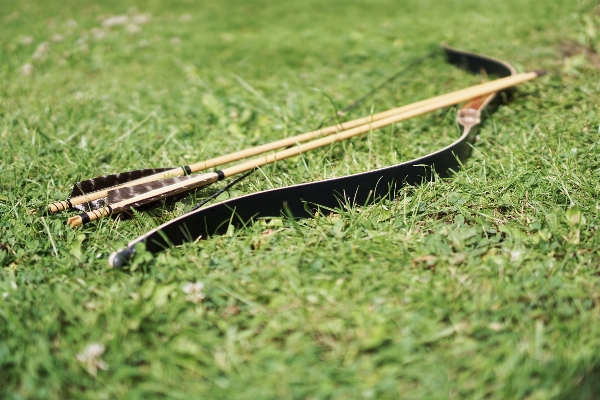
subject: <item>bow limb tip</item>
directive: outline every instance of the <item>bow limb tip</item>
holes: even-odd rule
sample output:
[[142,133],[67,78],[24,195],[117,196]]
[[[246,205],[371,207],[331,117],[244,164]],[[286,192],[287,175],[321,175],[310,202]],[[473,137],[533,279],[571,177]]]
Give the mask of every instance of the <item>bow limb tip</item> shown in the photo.
[[531,71],[533,72],[539,77],[544,75],[548,73],[547,72],[546,70],[533,70],[535,71]]
[[112,268],[119,269],[125,266],[130,260],[134,252],[126,248],[114,252],[110,255],[108,260],[109,264]]

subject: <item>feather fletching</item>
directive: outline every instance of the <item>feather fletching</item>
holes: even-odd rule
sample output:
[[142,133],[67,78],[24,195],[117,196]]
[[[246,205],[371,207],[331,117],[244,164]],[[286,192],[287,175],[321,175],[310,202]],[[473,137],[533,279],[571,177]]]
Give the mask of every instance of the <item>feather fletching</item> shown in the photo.
[[[107,200],[110,205],[131,199],[133,201],[135,197],[149,192],[155,190],[168,187],[169,186],[178,183],[183,182],[197,178],[197,175],[190,175],[186,176],[182,176],[173,178],[169,178],[128,187],[119,188],[109,191]],[[164,194],[171,192],[167,191],[155,197],[147,199],[140,203],[132,203],[133,207],[150,202],[160,198],[164,198]],[[180,189],[179,192],[186,191]]]
[[74,197],[95,192],[101,190],[105,190],[115,186],[156,174],[169,171],[174,168],[156,168],[154,169],[144,169],[131,171],[98,177],[76,183],[73,187],[70,197]]

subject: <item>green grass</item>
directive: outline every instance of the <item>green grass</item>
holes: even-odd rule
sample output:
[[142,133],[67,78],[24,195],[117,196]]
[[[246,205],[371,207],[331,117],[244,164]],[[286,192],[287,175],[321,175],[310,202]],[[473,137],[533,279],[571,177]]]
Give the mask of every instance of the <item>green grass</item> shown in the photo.
[[[5,398],[380,398],[595,398],[600,396],[600,376],[599,177],[600,10],[594,1],[512,1],[200,2],[39,2],[0,1],[0,266],[0,397]],[[518,88],[515,97],[487,120],[465,168],[450,178],[402,190],[397,199],[297,222],[279,218],[152,256],[141,252],[127,272],[108,269],[107,254],[148,230],[190,209],[203,195],[123,221],[105,220],[74,230],[65,225],[65,215],[33,216],[29,210],[65,197],[75,181],[109,173],[152,166],[180,165],[309,130],[416,58],[431,52],[441,41],[512,62],[520,71],[545,68],[550,74]],[[269,188],[368,170],[426,154],[454,140],[458,131],[452,110],[445,110],[265,168],[219,199]],[[416,67],[347,115],[352,118],[463,87],[478,80],[446,65],[439,56]],[[205,298],[196,304],[188,300],[185,284],[203,281]],[[107,27],[102,22],[117,14],[137,18],[138,24]],[[99,358],[85,358],[85,349],[94,342],[105,347]]]

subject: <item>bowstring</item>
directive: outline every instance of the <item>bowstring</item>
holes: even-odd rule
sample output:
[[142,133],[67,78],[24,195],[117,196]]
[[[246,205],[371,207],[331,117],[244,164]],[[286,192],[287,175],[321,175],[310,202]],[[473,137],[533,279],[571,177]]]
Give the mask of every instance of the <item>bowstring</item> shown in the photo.
[[[407,70],[419,65],[426,60],[435,56],[438,52],[438,50],[434,50],[406,64],[399,70],[387,78],[368,92],[342,109],[336,111],[329,119],[323,120],[319,126],[315,130],[319,130],[325,125],[335,120],[339,123],[342,123],[340,119],[345,113],[357,107],[367,99],[384,88],[406,72]],[[191,209],[189,212],[192,212],[200,208],[237,184],[252,174],[257,169],[252,169],[229,183],[223,188],[212,194]],[[337,109],[337,107],[332,99],[328,95],[327,97],[335,108]]]
[[236,184],[238,183],[250,175],[256,170],[252,169],[241,176],[235,179],[229,183],[224,187],[211,195],[195,206],[190,210],[190,212],[194,211],[200,208],[207,203],[217,197],[224,192],[228,190]]
[[321,128],[332,121],[344,115],[344,113],[357,107],[363,102],[370,97],[387,86],[408,70],[422,63],[426,60],[435,56],[438,52],[438,50],[434,50],[429,53],[416,59],[405,65],[398,71],[386,79],[367,93],[344,108],[337,111],[333,116],[328,119],[323,121],[316,130]]

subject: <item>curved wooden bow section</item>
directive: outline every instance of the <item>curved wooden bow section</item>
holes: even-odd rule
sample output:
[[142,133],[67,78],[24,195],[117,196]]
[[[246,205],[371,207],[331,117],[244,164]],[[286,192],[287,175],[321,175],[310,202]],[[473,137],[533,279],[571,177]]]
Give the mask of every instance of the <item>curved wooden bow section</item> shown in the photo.
[[[225,201],[191,212],[164,224],[129,242],[126,248],[111,254],[109,258],[109,264],[116,268],[124,266],[135,252],[135,246],[142,241],[146,244],[146,250],[152,253],[157,253],[169,247],[217,234],[221,234],[226,231],[230,222],[238,227],[261,217],[276,217],[284,213],[295,218],[311,218],[319,208],[336,208],[343,204],[354,205],[365,205],[385,196],[394,196],[402,186],[418,184],[426,180],[432,180],[435,174],[446,177],[450,170],[455,170],[469,157],[477,129],[482,120],[484,108],[489,114],[497,104],[497,92],[471,100],[457,111],[457,121],[463,128],[462,135],[454,142],[448,146],[425,156],[392,166],[358,174],[258,192]],[[454,49],[446,45],[441,45],[448,62],[475,74],[482,73],[504,77],[516,74],[515,69],[509,64],[493,58]]]

